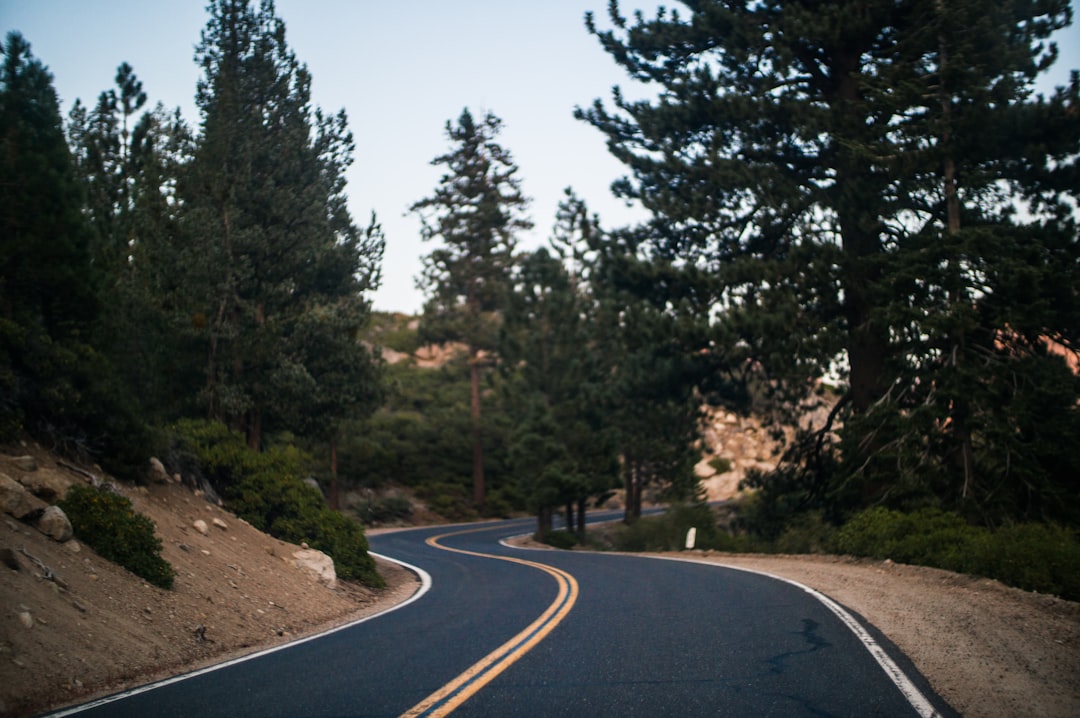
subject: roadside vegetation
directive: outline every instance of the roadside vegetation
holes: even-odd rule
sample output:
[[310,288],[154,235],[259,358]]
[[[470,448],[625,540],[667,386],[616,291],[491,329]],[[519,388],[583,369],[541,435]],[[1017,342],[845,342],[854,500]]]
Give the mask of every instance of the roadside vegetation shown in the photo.
[[[203,481],[236,513],[276,536],[322,548],[333,556],[341,576],[377,583],[360,524],[535,515],[538,538],[560,544],[588,541],[584,513],[618,492],[626,524],[610,540],[625,550],[677,548],[694,525],[700,546],[721,550],[834,551],[976,572],[1030,588],[1076,596],[1080,458],[1080,223],[1077,216],[1080,74],[1050,93],[1034,94],[1035,81],[1057,60],[1050,38],[1072,21],[1070,3],[871,2],[854,14],[846,2],[707,3],[686,12],[624,17],[611,1],[606,21],[588,13],[584,28],[634,82],[646,81],[640,102],[620,92],[575,111],[627,170],[613,191],[647,213],[637,226],[608,227],[569,186],[553,218],[531,217],[526,186],[495,114],[464,109],[442,125],[447,149],[432,160],[443,176],[411,209],[422,221],[425,305],[419,317],[373,313],[369,295],[380,283],[384,238],[376,216],[360,224],[349,213],[345,182],[355,143],[345,112],[326,112],[312,104],[310,71],[294,54],[272,1],[212,0],[198,45],[197,121],[148,102],[134,67],[119,65],[115,86],[61,114],[51,74],[17,31],[4,39],[0,99],[0,444],[27,436],[130,481],[144,481],[148,457],[161,456],[168,472]],[[747,475],[748,498],[715,517],[697,502],[702,408],[759,417],[785,446],[776,469]],[[520,239],[535,225],[551,227],[546,245],[524,249]],[[423,368],[415,355],[421,347],[439,347],[445,360]],[[649,498],[674,506],[664,518],[641,517]]]

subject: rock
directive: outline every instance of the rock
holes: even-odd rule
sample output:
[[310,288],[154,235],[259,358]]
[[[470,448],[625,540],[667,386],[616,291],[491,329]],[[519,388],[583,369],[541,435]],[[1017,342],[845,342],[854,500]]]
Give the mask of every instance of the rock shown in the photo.
[[228,530],[228,525],[221,519],[216,517],[212,519],[212,524],[216,527],[223,530]]
[[11,548],[5,547],[0,550],[0,563],[2,563],[9,568],[16,571],[21,570],[21,564],[14,551]]
[[28,611],[19,611],[18,616],[19,621],[25,628],[29,629],[33,628],[34,624],[34,620],[32,614]]
[[329,588],[336,588],[336,574],[331,557],[320,551],[312,549],[303,549],[293,553],[294,563],[297,568],[306,571]]
[[193,522],[193,526],[200,534],[204,535],[208,535],[208,527],[205,521],[198,519]]
[[78,553],[81,551],[81,547],[78,541],[73,539],[65,543],[64,546],[72,553]]
[[63,543],[70,540],[73,536],[73,530],[70,521],[63,510],[58,506],[53,505],[46,507],[36,524],[38,530],[58,542]]
[[322,489],[317,480],[313,477],[308,476],[302,480],[304,484],[316,490],[322,495]]
[[49,505],[34,496],[21,484],[5,474],[0,473],[0,509],[18,519],[22,519],[36,512],[42,511]]
[[149,461],[149,469],[148,478],[151,483],[167,483],[171,480],[161,461],[155,457],[151,457]]
[[10,460],[19,470],[31,473],[37,471],[38,467],[36,459],[32,456],[27,455],[25,456],[14,457]]
[[47,470],[41,472],[26,474],[18,478],[19,482],[33,494],[47,502],[52,502],[64,496],[71,484],[71,480],[57,472]]

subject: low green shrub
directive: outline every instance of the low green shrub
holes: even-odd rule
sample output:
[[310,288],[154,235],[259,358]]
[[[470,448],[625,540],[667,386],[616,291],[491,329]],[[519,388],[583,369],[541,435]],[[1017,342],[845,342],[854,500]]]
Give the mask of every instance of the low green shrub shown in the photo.
[[451,521],[462,521],[475,519],[477,514],[471,503],[468,489],[462,484],[438,481],[421,484],[416,488],[417,496],[425,502],[430,510]]
[[836,528],[825,520],[819,510],[795,516],[768,548],[770,552],[789,554],[813,554],[829,552],[835,541]]
[[312,548],[323,551],[333,558],[336,574],[343,579],[360,581],[370,586],[379,587],[385,584],[368,552],[368,543],[360,524],[327,507],[320,492],[303,482],[305,455],[293,446],[274,447],[262,452],[256,452],[247,447],[240,435],[217,422],[185,421],[176,426],[183,450],[193,453],[202,470],[218,490],[228,508],[256,528],[280,539],[294,543],[306,542]]
[[165,589],[172,589],[175,576],[173,567],[161,557],[162,543],[155,535],[153,522],[147,517],[134,511],[131,501],[125,497],[77,483],[69,489],[64,499],[58,504],[70,520],[75,535],[104,558],[121,566],[152,584]]
[[570,531],[564,530],[555,530],[547,532],[543,537],[537,537],[542,543],[559,549],[568,550],[574,547],[578,542],[576,534]]
[[413,505],[407,497],[393,494],[375,498],[356,501],[351,507],[351,511],[363,523],[368,525],[377,524],[384,524],[408,518],[413,513]]
[[993,530],[967,524],[958,514],[928,508],[909,514],[877,507],[860,512],[837,531],[833,547],[836,552],[934,567],[992,578],[1022,589],[1054,594],[1070,600],[1080,600],[1080,542],[1075,531],[1051,524],[1012,524]]
[[708,464],[719,474],[723,474],[732,471],[732,462],[727,458],[720,456],[715,456],[709,460]]
[[717,528],[715,515],[707,505],[694,503],[673,506],[663,514],[643,517],[631,524],[617,528],[610,537],[612,548],[619,551],[639,552],[644,551],[675,551],[684,549],[689,528],[697,528],[695,547],[705,549],[730,550],[725,545],[725,535]]

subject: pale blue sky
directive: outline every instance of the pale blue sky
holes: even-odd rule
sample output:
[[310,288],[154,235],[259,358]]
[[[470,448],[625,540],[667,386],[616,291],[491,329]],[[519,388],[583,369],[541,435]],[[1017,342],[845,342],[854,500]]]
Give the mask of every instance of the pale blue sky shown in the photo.
[[[519,166],[525,194],[533,198],[530,214],[537,227],[522,239],[522,247],[535,247],[548,240],[563,188],[571,184],[608,226],[626,223],[636,214],[610,195],[609,186],[624,170],[610,155],[599,132],[572,117],[574,107],[609,98],[613,84],[631,89],[626,77],[585,30],[582,16],[589,9],[606,21],[607,0],[413,0],[406,2],[358,0],[275,0],[277,13],[286,23],[288,43],[313,74],[312,100],[329,113],[345,108],[357,144],[355,162],[348,175],[349,205],[358,224],[365,224],[372,210],[376,211],[387,238],[382,287],[373,296],[376,309],[417,312],[424,296],[414,285],[424,255],[433,249],[419,239],[419,219],[406,213],[408,206],[433,192],[441,172],[429,162],[448,148],[442,129],[467,106],[477,115],[490,109],[505,122],[500,144],[510,150]],[[153,103],[180,108],[189,125],[199,124],[193,94],[200,73],[192,57],[206,19],[205,0],[0,0],[0,30],[19,29],[31,44],[34,55],[52,70],[65,117],[76,97],[91,106],[100,92],[113,87],[116,66],[130,62]],[[1065,56],[1054,77],[1061,84],[1070,68],[1080,67],[1080,33],[1075,25],[1058,41]],[[623,2],[626,14],[640,6],[651,15],[658,2]]]

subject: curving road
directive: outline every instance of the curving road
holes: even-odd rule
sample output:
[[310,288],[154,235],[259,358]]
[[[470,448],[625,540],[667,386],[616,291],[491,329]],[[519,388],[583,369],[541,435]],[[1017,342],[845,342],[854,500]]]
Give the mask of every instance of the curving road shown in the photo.
[[422,596],[388,613],[311,640],[78,709],[87,716],[303,716],[334,717],[425,715],[484,716],[904,716],[955,715],[893,647],[841,608],[795,584],[749,572],[689,562],[577,552],[531,551],[503,546],[498,539],[532,530],[531,520],[400,531],[371,537],[372,551],[421,569],[431,580]]

